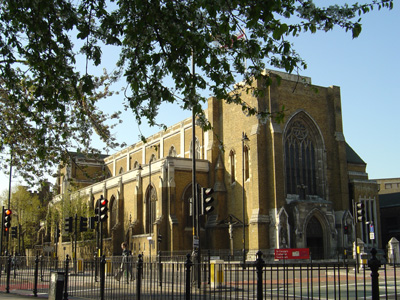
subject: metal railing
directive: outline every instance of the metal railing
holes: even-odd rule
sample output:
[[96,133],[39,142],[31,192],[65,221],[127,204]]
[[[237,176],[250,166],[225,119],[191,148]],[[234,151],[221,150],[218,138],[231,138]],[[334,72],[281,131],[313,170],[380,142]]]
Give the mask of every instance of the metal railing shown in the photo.
[[200,264],[188,254],[184,260],[169,259],[159,254],[151,261],[143,259],[142,255],[126,257],[117,256],[87,261],[80,260],[72,261],[68,257],[63,262],[43,257],[0,257],[0,292],[8,293],[17,290],[30,290],[35,297],[40,293],[48,293],[51,288],[51,272],[59,272],[64,274],[64,281],[62,299],[66,300],[69,296],[90,299],[186,299],[330,299],[380,299],[397,299],[397,269],[395,265],[380,265],[373,252],[367,266],[362,264],[359,269],[354,261],[348,262],[323,263],[291,261],[264,262],[260,251],[255,261],[244,265],[239,261],[212,260],[205,255]]

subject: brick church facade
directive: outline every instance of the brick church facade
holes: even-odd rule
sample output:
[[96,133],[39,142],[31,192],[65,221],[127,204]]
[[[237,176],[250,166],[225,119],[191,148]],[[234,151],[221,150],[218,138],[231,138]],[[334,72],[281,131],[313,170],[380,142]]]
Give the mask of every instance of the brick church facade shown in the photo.
[[[140,253],[155,255],[159,250],[174,254],[191,251],[193,244],[193,221],[190,215],[192,188],[192,153],[196,153],[196,181],[200,186],[214,188],[215,209],[212,213],[201,218],[200,241],[202,250],[221,251],[240,253],[245,245],[247,259],[253,259],[256,251],[261,250],[268,257],[273,257],[274,248],[309,248],[313,259],[332,259],[343,253],[345,249],[351,250],[356,237],[363,241],[366,247],[381,247],[378,233],[373,240],[369,239],[367,225],[353,222],[353,203],[362,201],[365,206],[367,219],[379,227],[378,187],[376,182],[368,179],[366,164],[346,143],[342,123],[340,88],[335,86],[327,87],[313,86],[310,78],[275,72],[269,76],[281,76],[280,85],[273,79],[271,85],[265,88],[265,93],[257,98],[242,91],[242,99],[248,104],[260,110],[279,111],[284,106],[285,116],[282,122],[278,123],[273,119],[261,120],[254,116],[246,116],[240,106],[209,98],[206,114],[214,129],[204,132],[199,126],[195,128],[195,144],[192,138],[192,120],[189,118],[147,138],[147,143],[139,142],[111,155],[92,161],[81,157],[61,170],[57,183],[59,192],[53,201],[54,206],[66,200],[66,192],[73,183],[80,188],[76,192],[91,212],[101,195],[109,200],[109,217],[105,226],[105,255],[119,254],[121,242],[126,241],[134,256]],[[95,180],[86,178],[84,173],[75,170],[77,165],[86,166],[91,174],[100,173],[106,175]],[[156,241],[161,236],[161,242],[149,243],[149,240]],[[264,82],[254,82],[261,87]]]

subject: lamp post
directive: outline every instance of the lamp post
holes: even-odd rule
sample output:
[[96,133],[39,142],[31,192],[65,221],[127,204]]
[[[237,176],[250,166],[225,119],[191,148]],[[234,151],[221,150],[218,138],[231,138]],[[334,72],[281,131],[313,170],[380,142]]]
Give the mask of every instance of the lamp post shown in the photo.
[[242,219],[243,233],[242,231],[243,237],[243,268],[245,268],[245,258],[246,254],[245,245],[245,191],[244,187],[245,177],[245,142],[249,141],[249,139],[246,134],[242,131]]

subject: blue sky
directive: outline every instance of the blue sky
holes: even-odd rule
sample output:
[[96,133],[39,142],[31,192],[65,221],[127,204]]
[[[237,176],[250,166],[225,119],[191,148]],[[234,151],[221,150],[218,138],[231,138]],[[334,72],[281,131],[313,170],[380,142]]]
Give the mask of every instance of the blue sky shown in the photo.
[[[398,131],[400,127],[400,103],[399,99],[400,75],[400,7],[395,4],[394,10],[389,11],[385,9],[380,11],[375,10],[362,17],[363,28],[360,36],[353,40],[350,32],[345,32],[339,28],[327,33],[303,34],[294,40],[295,48],[307,63],[309,67],[300,74],[311,77],[313,84],[320,86],[339,86],[341,90],[342,110],[344,134],[347,142],[360,156],[367,164],[367,170],[370,179],[400,177],[400,157],[397,151],[400,143]],[[116,134],[119,141],[124,141],[129,145],[138,141],[139,129],[132,114],[124,111],[123,116],[124,122],[116,128]],[[190,111],[183,111],[176,105],[162,105],[158,120],[169,126],[174,124],[191,115]],[[122,95],[103,102],[104,109],[115,108],[116,103],[121,103]],[[140,129],[145,136],[158,132],[160,128],[150,128],[145,124],[141,124]],[[8,176],[0,174],[0,192],[8,188]],[[18,183],[18,179],[14,178],[13,185]]]

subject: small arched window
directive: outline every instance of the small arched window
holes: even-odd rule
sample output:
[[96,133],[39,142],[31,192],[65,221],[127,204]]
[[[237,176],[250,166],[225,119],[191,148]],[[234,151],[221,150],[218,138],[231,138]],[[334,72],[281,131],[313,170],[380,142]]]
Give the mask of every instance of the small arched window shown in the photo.
[[236,179],[235,168],[235,153],[232,149],[229,154],[230,169],[231,179],[231,183],[234,183]]
[[247,146],[244,146],[244,150],[243,148],[244,154],[243,152],[244,158],[244,179],[247,180],[249,179],[249,150]]
[[146,233],[153,233],[153,226],[156,220],[156,211],[157,197],[157,193],[154,187],[150,184],[147,190],[146,197]]

